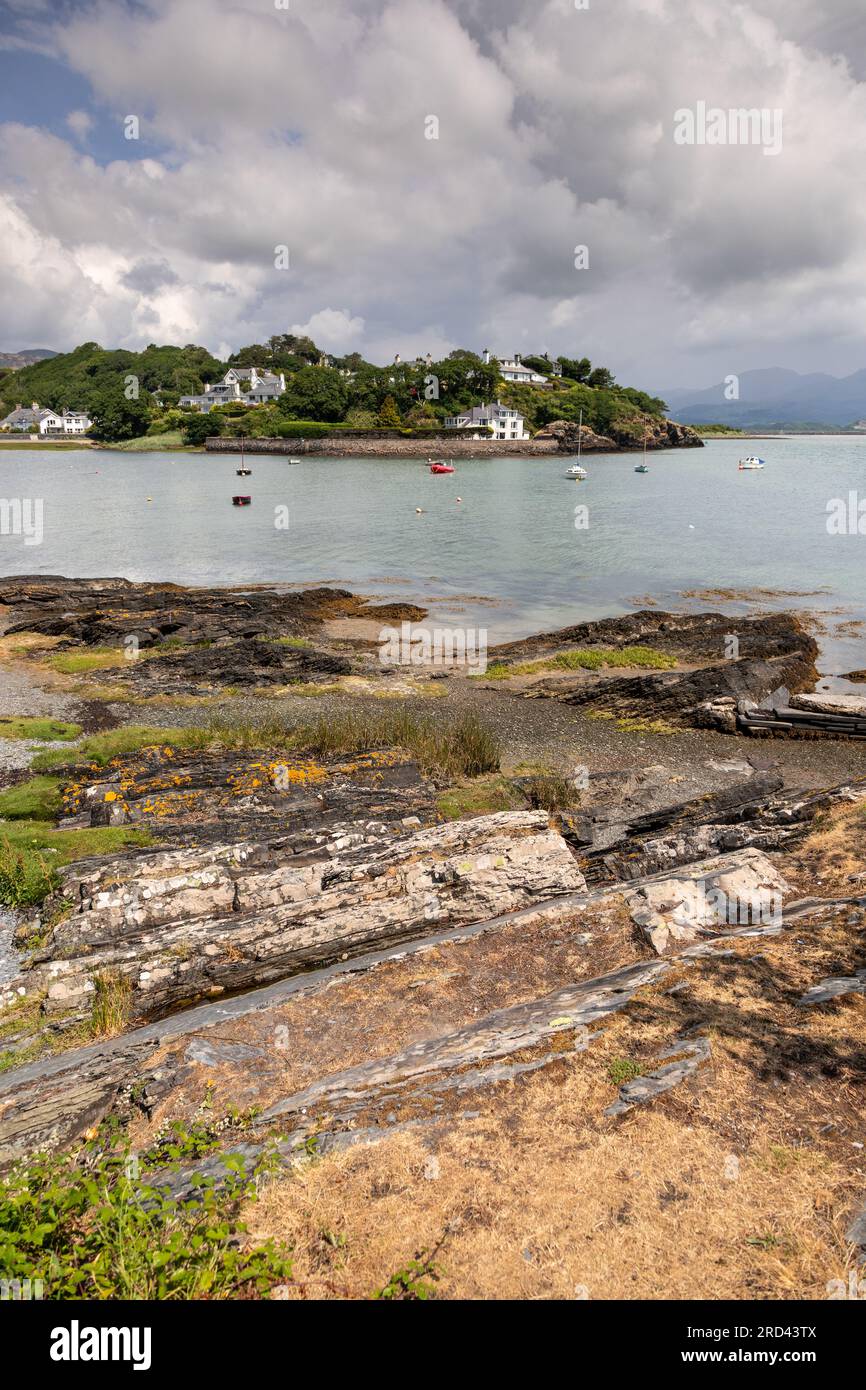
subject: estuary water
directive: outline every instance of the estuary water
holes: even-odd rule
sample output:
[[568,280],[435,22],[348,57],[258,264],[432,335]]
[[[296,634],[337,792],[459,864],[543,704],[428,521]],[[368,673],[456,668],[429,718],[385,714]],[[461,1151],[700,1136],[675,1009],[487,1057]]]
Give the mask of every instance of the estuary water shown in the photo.
[[[586,455],[588,478],[578,484],[564,477],[570,458],[458,460],[454,476],[431,476],[424,460],[304,458],[294,467],[282,456],[248,456],[253,476],[238,480],[236,455],[0,449],[0,498],[41,500],[41,540],[14,533],[13,513],[3,514],[0,573],[48,573],[213,585],[333,583],[386,597],[417,597],[439,621],[486,627],[490,643],[641,606],[717,609],[733,614],[784,607],[815,612],[824,670],[834,675],[866,664],[866,533],[833,533],[827,509],[866,499],[866,437],[803,436],[782,439],[709,441],[704,449],[650,453],[648,474],[635,474],[639,455]],[[767,461],[763,471],[738,472],[737,459],[753,452]],[[251,493],[252,506],[241,509],[230,505],[234,492]]]

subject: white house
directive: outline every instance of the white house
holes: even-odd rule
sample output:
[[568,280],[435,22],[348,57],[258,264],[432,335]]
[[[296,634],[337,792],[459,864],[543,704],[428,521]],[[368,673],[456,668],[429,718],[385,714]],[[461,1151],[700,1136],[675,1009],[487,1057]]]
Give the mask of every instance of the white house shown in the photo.
[[[499,401],[489,406],[483,403],[457,415],[445,417],[445,428],[469,430],[474,427],[478,432],[469,437],[477,439],[492,438],[499,440],[528,440],[531,436],[525,428],[524,418],[516,410],[503,406]],[[492,428],[492,434],[488,433],[485,427]]]
[[0,422],[0,430],[11,431],[48,436],[71,435],[83,436],[92,425],[92,421],[85,412],[65,410],[58,412],[40,408],[38,402],[33,402],[30,408],[24,408],[20,404]]
[[64,410],[58,413],[48,410],[40,411],[39,433],[46,436],[67,435],[74,435],[83,436],[92,425],[92,421],[85,412]]
[[[515,354],[513,358],[498,357],[501,376],[505,381],[538,386],[545,386],[549,384],[549,379],[522,363],[520,354]],[[491,360],[491,352],[486,348],[483,353],[483,361],[489,364]]]
[[255,367],[229,367],[220,382],[205,385],[203,394],[180,397],[179,405],[195,407],[206,414],[215,405],[235,402],[248,406],[271,403],[285,392],[286,386],[284,373],[275,374]]

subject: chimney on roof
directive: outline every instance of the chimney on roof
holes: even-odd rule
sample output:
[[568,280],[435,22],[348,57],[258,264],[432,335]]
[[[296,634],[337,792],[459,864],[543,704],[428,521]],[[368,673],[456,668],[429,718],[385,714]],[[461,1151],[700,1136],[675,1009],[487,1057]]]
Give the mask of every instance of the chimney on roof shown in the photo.
[[485,348],[482,353],[484,364],[489,364],[491,359],[490,349]]
[[521,355],[518,353],[514,353],[514,360],[517,365],[521,364]]
[[40,408],[38,402],[34,400],[31,403],[31,407],[33,410],[37,410]]

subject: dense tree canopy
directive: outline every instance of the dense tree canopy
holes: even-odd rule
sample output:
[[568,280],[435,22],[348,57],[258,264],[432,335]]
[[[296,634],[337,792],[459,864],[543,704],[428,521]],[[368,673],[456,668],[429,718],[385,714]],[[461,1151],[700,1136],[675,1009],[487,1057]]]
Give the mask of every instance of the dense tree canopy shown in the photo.
[[199,345],[150,345],[141,352],[106,350],[91,341],[68,353],[0,374],[0,414],[35,400],[51,409],[84,409],[97,421],[93,435],[108,442],[178,428],[175,408],[180,396],[201,394],[205,383],[219,381],[228,365],[253,366],[286,374],[287,390],[274,405],[249,409],[235,402],[204,415],[201,425],[184,417],[182,428],[188,441],[211,433],[248,434],[278,433],[292,420],[370,427],[430,428],[471,405],[498,399],[520,410],[533,431],[558,418],[578,420],[581,408],[587,423],[600,430],[633,422],[637,430],[644,415],[663,414],[665,402],[640,390],[618,386],[608,368],[593,365],[589,357],[557,357],[561,377],[547,354],[525,354],[524,363],[549,379],[545,388],[503,382],[499,363],[460,347],[438,361],[418,358],[377,367],[357,353],[328,358],[309,337],[288,332],[273,335],[265,342],[242,347],[224,364]]
[[120,384],[115,382],[106,382],[94,395],[88,408],[94,421],[89,432],[93,438],[106,442],[116,442],[140,437],[147,432],[151,416],[148,397],[129,398]]
[[333,422],[341,421],[346,413],[349,397],[346,381],[335,369],[306,366],[294,374],[287,383],[287,390],[279,399],[279,408],[285,414],[295,418]]

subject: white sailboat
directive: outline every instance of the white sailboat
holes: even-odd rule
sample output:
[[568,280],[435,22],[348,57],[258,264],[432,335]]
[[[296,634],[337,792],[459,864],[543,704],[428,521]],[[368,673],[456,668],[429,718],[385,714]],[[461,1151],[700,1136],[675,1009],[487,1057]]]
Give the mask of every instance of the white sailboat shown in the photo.
[[565,476],[571,479],[580,480],[584,479],[588,476],[586,470],[580,465],[582,436],[582,427],[583,409],[581,408],[579,420],[578,445],[578,463],[566,470]]

